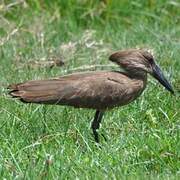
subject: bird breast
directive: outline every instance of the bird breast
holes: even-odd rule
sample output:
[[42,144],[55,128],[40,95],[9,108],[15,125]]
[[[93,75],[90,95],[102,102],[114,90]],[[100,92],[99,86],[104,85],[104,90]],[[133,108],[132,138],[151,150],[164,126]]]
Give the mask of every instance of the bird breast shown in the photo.
[[111,109],[115,107],[125,105],[131,102],[137,98],[142,93],[144,89],[146,84],[146,80],[142,79],[133,79],[122,73],[118,72],[101,72],[103,73],[94,74],[94,76],[88,77],[83,78],[82,81],[73,82],[77,84],[73,86],[77,88],[75,92],[71,97],[68,97],[68,102],[67,100],[63,101],[69,103],[65,105],[71,105],[75,107],[90,108],[102,110],[107,109]]
[[146,81],[138,79],[130,79],[127,77],[122,80],[122,78],[117,79],[111,78],[113,79],[109,78],[107,79],[111,82],[109,82],[109,87],[107,87],[107,91],[108,93],[106,97],[105,95],[103,100],[102,98],[102,103],[108,106],[107,108],[111,108],[128,104],[133,101],[138,97],[139,97],[145,88],[146,84]]

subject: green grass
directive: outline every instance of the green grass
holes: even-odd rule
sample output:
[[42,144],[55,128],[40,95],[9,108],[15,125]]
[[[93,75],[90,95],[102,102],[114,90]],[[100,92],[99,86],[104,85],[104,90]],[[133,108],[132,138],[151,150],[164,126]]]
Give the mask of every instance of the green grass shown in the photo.
[[[180,100],[179,96],[180,86],[180,62],[179,58],[180,46],[180,27],[179,23],[180,17],[178,1],[153,0],[143,1],[128,1],[122,0],[92,1],[37,1],[12,1],[21,3],[14,4],[10,1],[5,1],[0,3],[0,109],[0,177],[8,179],[114,179],[180,179]],[[28,104],[24,104],[8,97],[6,88],[7,84],[33,79],[40,79],[54,77],[69,73],[82,66],[99,65],[109,65],[108,58],[109,54],[114,51],[132,47],[144,47],[152,49],[156,53],[156,58],[168,79],[171,81],[176,92],[176,96],[173,96],[154,80],[150,77],[147,88],[139,99],[130,105],[112,110],[106,113],[100,130],[107,137],[108,141],[101,140],[101,149],[95,145],[90,127],[90,122],[94,115],[94,111],[60,106],[47,106]],[[62,58],[66,66],[53,68],[33,67],[26,65],[31,61],[42,61],[54,56]]]

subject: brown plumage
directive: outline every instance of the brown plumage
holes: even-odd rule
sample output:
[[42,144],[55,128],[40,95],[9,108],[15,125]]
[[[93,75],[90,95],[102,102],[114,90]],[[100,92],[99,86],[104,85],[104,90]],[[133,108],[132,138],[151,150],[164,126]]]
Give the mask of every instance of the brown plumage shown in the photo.
[[95,117],[92,123],[92,127],[96,142],[100,142],[99,141],[97,130],[101,121],[104,111],[115,107],[125,105],[136,99],[142,93],[146,86],[147,78],[147,72],[153,76],[164,86],[172,93],[174,93],[172,88],[160,70],[160,68],[155,64],[153,56],[148,52],[144,50],[130,49],[129,50],[121,51],[112,54],[109,58],[111,61],[116,63],[122,67],[125,72],[115,71],[100,71],[94,72],[78,73],[60,77],[55,79],[43,80],[28,81],[24,83],[14,84],[9,86],[10,91],[9,94],[13,97],[17,98],[24,102],[31,103],[50,104],[65,105],[72,106],[78,108],[87,108],[96,109]]

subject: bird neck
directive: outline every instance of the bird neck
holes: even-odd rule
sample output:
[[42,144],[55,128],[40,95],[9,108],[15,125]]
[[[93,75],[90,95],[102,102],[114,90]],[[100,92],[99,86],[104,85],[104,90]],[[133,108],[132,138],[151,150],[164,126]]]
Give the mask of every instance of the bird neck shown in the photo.
[[147,73],[144,71],[126,71],[126,72],[129,78],[130,77],[132,79],[142,80],[142,81],[146,82],[147,80]]
[[142,92],[143,92],[146,87],[147,83],[147,73],[143,71],[138,71],[137,73],[137,70],[135,74],[135,72],[128,72],[127,75],[130,79],[131,78],[133,84],[134,90],[134,92],[138,93],[136,95],[137,98]]

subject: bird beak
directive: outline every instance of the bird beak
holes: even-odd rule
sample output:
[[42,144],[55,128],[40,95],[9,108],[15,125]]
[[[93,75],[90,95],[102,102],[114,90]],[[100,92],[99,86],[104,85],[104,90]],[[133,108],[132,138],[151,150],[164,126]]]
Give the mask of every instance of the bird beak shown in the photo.
[[174,94],[174,91],[171,85],[167,80],[159,67],[155,64],[152,65],[153,73],[152,74],[154,78],[155,78],[169,91],[173,94]]

